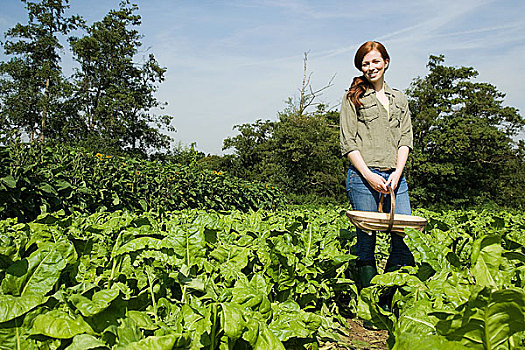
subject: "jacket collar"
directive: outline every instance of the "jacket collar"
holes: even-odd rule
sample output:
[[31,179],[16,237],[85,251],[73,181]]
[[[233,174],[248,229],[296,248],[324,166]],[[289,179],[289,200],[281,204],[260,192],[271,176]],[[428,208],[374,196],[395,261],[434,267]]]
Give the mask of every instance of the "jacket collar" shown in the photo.
[[[384,86],[385,94],[389,95],[393,97],[394,95],[394,90],[385,82],[384,81]],[[367,89],[363,95],[363,97],[365,97],[373,93],[375,93],[375,90],[372,88],[367,88]]]

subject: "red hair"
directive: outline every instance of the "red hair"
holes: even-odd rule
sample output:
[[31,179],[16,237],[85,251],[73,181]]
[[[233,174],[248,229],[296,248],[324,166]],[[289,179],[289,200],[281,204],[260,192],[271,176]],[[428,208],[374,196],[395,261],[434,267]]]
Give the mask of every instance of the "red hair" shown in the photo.
[[[381,55],[384,61],[391,59],[384,45],[378,42],[374,41],[367,41],[359,47],[355,55],[354,60],[354,65],[358,70],[362,71],[362,62],[364,57],[370,52],[374,50],[378,51]],[[356,107],[362,106],[360,99],[367,89],[372,87],[369,81],[362,75],[354,78],[347,94],[347,96]]]

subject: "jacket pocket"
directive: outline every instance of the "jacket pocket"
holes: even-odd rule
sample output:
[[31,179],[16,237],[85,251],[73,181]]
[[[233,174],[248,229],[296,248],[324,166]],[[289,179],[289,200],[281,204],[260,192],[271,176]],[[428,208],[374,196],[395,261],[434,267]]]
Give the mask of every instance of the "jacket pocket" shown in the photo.
[[358,108],[357,111],[357,118],[362,122],[369,123],[378,118],[379,117],[379,113],[377,104],[371,104],[369,105],[364,105]]
[[399,103],[395,102],[397,103],[394,103],[391,109],[390,116],[390,123],[391,127],[399,127],[400,125],[402,116],[404,112],[403,106]]

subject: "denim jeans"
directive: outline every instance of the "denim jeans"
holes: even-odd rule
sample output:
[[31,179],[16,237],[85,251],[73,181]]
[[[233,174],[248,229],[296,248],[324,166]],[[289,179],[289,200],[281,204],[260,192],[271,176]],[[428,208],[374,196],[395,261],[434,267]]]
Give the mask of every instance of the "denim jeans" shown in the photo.
[[[368,211],[377,211],[380,197],[380,193],[374,190],[357,170],[351,165],[348,171],[346,184],[347,194],[350,200],[353,210]],[[413,263],[413,256],[402,237],[394,233],[390,233],[391,239],[391,251],[386,265],[400,265],[405,266]],[[360,261],[371,261],[375,260],[376,232],[367,232],[357,229],[357,255]],[[407,183],[403,174],[395,191],[395,214],[411,214],[411,210]],[[390,212],[390,196],[386,196],[383,202],[383,212]],[[372,171],[387,180],[392,171],[385,172],[371,168]]]

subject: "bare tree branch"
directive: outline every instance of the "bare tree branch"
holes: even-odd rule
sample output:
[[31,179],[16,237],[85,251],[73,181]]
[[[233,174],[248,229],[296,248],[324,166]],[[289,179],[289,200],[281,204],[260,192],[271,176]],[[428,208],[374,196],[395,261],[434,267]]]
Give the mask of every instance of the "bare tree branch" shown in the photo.
[[323,91],[327,89],[333,85],[333,81],[336,75],[334,74],[326,85],[318,89],[314,90],[311,84],[311,77],[313,73],[308,73],[307,65],[308,57],[309,52],[305,52],[303,60],[303,76],[302,85],[300,91],[300,96],[299,105],[296,111],[299,116],[307,115],[306,111],[309,107],[321,105],[322,103],[315,100],[322,95]]

